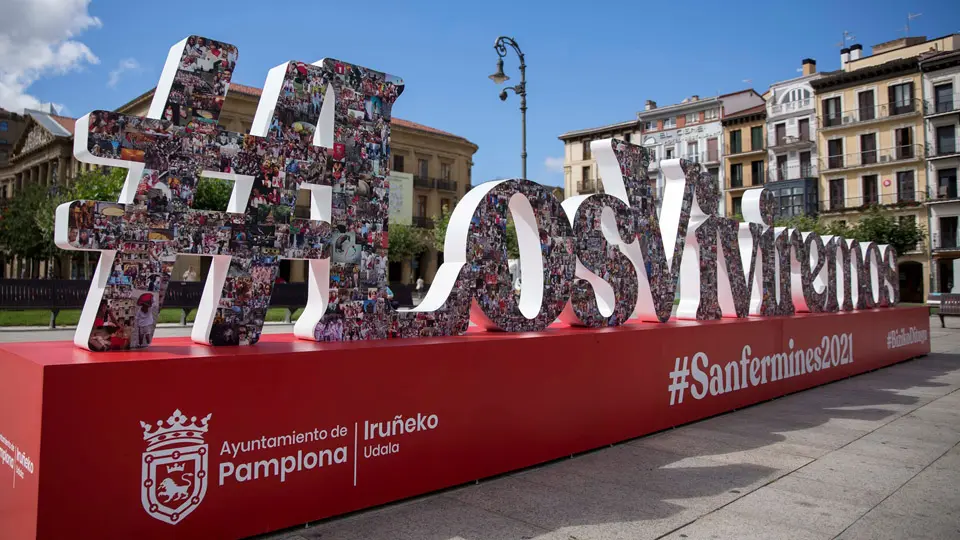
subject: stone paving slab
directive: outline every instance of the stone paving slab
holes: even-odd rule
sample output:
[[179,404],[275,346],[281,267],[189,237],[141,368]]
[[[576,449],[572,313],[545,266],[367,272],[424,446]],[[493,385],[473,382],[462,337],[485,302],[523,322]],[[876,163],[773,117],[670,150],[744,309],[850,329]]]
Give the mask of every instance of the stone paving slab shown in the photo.
[[741,539],[847,539],[960,538],[960,325],[941,330],[938,319],[931,319],[932,355],[685,426],[537,467],[407,501],[260,537],[264,540],[314,540],[393,539],[470,540]]

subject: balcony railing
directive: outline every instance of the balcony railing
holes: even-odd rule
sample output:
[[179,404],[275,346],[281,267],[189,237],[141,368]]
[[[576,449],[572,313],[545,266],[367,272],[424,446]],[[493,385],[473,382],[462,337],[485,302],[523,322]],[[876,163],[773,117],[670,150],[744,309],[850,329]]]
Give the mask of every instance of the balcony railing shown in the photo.
[[434,223],[432,219],[420,216],[412,216],[412,222],[413,226],[418,227],[424,229],[434,229]]
[[894,117],[917,113],[922,109],[919,98],[901,101],[896,101],[891,103],[866,107],[860,107],[844,111],[838,114],[825,114],[818,118],[821,131],[868,122],[884,120]]
[[952,156],[960,153],[960,145],[956,139],[955,139],[944,144],[938,143],[926,143],[926,156],[928,159],[941,157]]
[[772,138],[770,145],[774,149],[798,147],[801,146],[811,146],[816,142],[810,139],[808,132],[797,136],[786,136],[780,139]]
[[579,194],[584,194],[595,193],[599,191],[603,187],[602,181],[592,180],[587,180],[585,181],[581,181],[577,183],[577,190]]
[[960,112],[960,94],[956,93],[944,98],[939,98],[935,97],[926,99],[924,102],[924,111],[925,115],[933,115],[954,112]]
[[436,179],[435,182],[437,190],[452,191],[457,191],[457,182],[446,179]]
[[774,182],[806,178],[815,178],[819,175],[816,164],[804,164],[806,165],[771,166],[768,172],[770,182]]
[[922,156],[922,145],[914,144],[874,150],[868,150],[855,153],[836,155],[831,155],[821,159],[821,168],[829,170],[839,170],[865,167],[918,159]]
[[958,239],[957,231],[944,235],[942,232],[932,233],[932,245],[934,251],[941,250],[956,250],[960,249],[960,243],[958,243]]
[[691,153],[674,156],[695,163],[704,163],[719,162],[719,152],[702,152],[698,153]]
[[435,180],[424,176],[414,176],[414,186],[422,188],[431,189],[435,187]]
[[960,192],[958,192],[958,185],[956,181],[954,182],[938,186],[932,185],[928,186],[928,192],[927,196],[929,202],[937,201],[954,200],[960,198]]
[[765,151],[768,149],[765,143],[760,148],[756,148],[749,144],[745,143],[741,144],[739,148],[734,147],[728,143],[725,146],[725,155],[731,156],[734,155]]
[[791,112],[803,109],[813,109],[814,105],[813,98],[806,98],[787,102],[780,104],[770,106],[769,111],[769,115],[772,116]]
[[912,191],[896,193],[883,193],[851,198],[832,198],[820,201],[820,212],[838,212],[864,210],[874,205],[895,207],[916,206],[925,201],[926,192],[921,191]]

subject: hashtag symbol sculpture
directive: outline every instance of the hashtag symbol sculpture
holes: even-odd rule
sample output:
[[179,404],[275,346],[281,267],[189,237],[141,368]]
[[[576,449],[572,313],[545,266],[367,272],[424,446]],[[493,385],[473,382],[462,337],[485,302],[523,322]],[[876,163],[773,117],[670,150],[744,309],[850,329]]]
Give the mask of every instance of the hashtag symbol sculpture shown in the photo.
[[[349,112],[357,122],[388,123],[390,107],[404,86],[394,77],[329,59],[314,65],[290,61],[270,71],[250,134],[233,133],[217,125],[237,57],[235,46],[192,35],[172,48],[146,118],[96,110],[78,121],[74,151],[79,161],[131,169],[118,202],[78,201],[62,204],[57,211],[56,243],[64,249],[98,251],[101,255],[74,340],[78,346],[94,350],[141,348],[150,345],[173,265],[178,254],[195,254],[213,257],[192,334],[195,341],[211,344],[254,344],[259,338],[281,259],[319,260],[329,256],[331,233],[330,198],[351,174],[360,174],[359,160],[350,160],[345,144],[333,142],[357,131],[357,125],[334,125],[334,104],[347,94],[374,95],[367,108]],[[227,212],[192,210],[192,204],[201,175],[235,181]],[[311,191],[311,219],[293,216],[299,189]],[[383,147],[390,133],[383,128]]]

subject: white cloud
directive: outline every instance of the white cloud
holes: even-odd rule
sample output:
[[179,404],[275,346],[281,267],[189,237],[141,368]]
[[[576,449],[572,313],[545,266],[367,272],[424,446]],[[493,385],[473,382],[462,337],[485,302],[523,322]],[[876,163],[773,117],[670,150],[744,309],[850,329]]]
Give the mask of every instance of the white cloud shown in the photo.
[[544,165],[547,170],[551,172],[562,172],[564,167],[564,157],[547,157],[544,162]]
[[122,74],[127,71],[135,71],[140,69],[139,62],[132,58],[121,59],[116,68],[109,73],[107,85],[108,87],[113,88],[117,85]]
[[3,15],[0,19],[0,107],[20,112],[25,108],[38,108],[44,104],[40,99],[27,93],[28,88],[39,79],[80,69],[86,64],[99,64],[99,59],[85,44],[72,38],[88,29],[101,27],[101,21],[88,13],[89,0],[0,0],[0,11]]

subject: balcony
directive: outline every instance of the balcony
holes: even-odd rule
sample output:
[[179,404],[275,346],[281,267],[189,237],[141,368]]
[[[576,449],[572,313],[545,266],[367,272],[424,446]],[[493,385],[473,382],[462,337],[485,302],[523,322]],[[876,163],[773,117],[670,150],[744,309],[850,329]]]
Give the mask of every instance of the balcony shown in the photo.
[[[958,186],[956,180],[945,185],[936,186],[932,185],[928,186],[927,201],[929,203],[933,203],[951,201],[955,201],[960,199],[960,194],[958,194]],[[931,178],[931,182],[936,181]]]
[[958,240],[956,232],[949,234],[944,234],[941,232],[932,234],[932,246],[934,251],[953,251],[960,250],[960,243]]
[[414,186],[420,188],[431,189],[435,187],[435,180],[424,176],[414,176]]
[[767,152],[766,144],[758,148],[753,148],[752,146],[748,149],[746,144],[741,144],[739,148],[734,147],[726,142],[724,151],[726,156],[728,157],[753,155]]
[[936,143],[927,143],[925,149],[927,159],[941,159],[951,157],[956,157],[960,152],[960,145],[958,145],[958,141],[955,139],[942,144]]
[[439,190],[457,192],[457,182],[446,179],[435,179],[436,188]]
[[813,98],[805,98],[807,99],[796,100],[775,105],[770,105],[768,116],[770,117],[788,113],[805,109],[814,109],[814,103]]
[[578,194],[587,194],[596,193],[603,190],[602,189],[603,186],[602,181],[589,180],[584,181],[577,182],[577,190]]
[[700,164],[715,163],[719,163],[719,152],[702,152],[700,153],[692,153],[676,156],[680,158],[691,162]]
[[929,98],[924,101],[924,116],[931,117],[955,113],[960,113],[960,94],[953,94],[944,98]]
[[821,131],[828,131],[852,126],[885,121],[894,118],[903,117],[919,113],[921,109],[920,99],[911,99],[903,101],[867,107],[858,108],[845,111],[839,114],[819,116],[818,119]]
[[770,167],[768,173],[770,182],[776,182],[800,179],[805,178],[816,178],[818,175],[818,169],[816,165],[812,164],[805,164],[803,165],[783,166],[779,167],[775,166]]
[[855,153],[829,156],[821,159],[821,169],[832,171],[848,170],[869,167],[881,166],[901,162],[913,161],[921,158],[923,154],[923,149],[921,145],[915,144],[882,149],[862,151]]
[[803,148],[809,148],[815,146],[815,141],[810,139],[809,134],[805,133],[799,136],[786,136],[778,140],[774,140],[770,146],[772,150],[781,151]]
[[899,208],[917,206],[926,200],[926,193],[921,191],[914,192],[873,194],[864,197],[842,198],[833,198],[820,201],[820,212],[825,213],[832,213],[852,211],[862,211],[874,206],[894,207]]
[[426,229],[434,229],[434,223],[432,219],[424,217],[418,216],[414,216],[412,219],[412,225],[419,228]]

